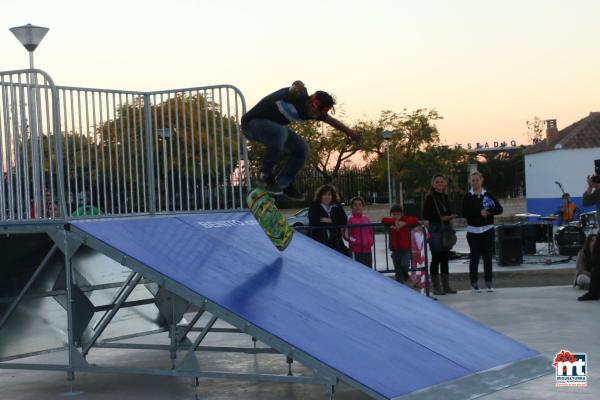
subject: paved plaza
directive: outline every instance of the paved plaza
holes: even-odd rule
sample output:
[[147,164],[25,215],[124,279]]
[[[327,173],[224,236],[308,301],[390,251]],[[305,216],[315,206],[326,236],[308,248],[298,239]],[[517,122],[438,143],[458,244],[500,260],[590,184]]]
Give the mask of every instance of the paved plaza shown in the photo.
[[[500,289],[493,293],[472,293],[464,290],[456,295],[440,297],[440,302],[485,324],[545,354],[549,359],[562,349],[587,353],[590,366],[588,388],[555,388],[552,374],[482,397],[489,400],[520,399],[600,399],[600,375],[595,366],[600,358],[600,321],[597,317],[600,312],[600,302],[577,302],[575,298],[576,290],[567,286]],[[197,399],[216,400],[237,399],[260,400],[291,399],[309,400],[326,398],[322,387],[313,385],[266,383],[218,380],[201,380],[197,389],[192,386],[190,380],[184,378],[82,373],[77,375],[73,389],[77,394],[73,398],[83,400],[117,399],[130,400],[193,400]],[[70,389],[64,373],[50,372],[0,370],[0,399],[23,400],[64,399]],[[284,357],[275,355],[252,355],[201,353],[200,358],[207,368],[219,368],[284,374],[288,367]],[[100,365],[169,366],[168,352],[106,349],[98,349],[90,354],[89,361]],[[244,335],[211,333],[207,337],[207,344],[251,346],[251,340]],[[367,399],[365,395],[345,385],[341,385],[335,397],[340,400],[352,400]],[[65,353],[53,353],[20,360],[26,362],[65,362]],[[156,335],[134,340],[138,343],[168,343],[166,335]],[[308,370],[294,363],[293,373],[307,374]],[[416,319],[420,310],[415,310]]]

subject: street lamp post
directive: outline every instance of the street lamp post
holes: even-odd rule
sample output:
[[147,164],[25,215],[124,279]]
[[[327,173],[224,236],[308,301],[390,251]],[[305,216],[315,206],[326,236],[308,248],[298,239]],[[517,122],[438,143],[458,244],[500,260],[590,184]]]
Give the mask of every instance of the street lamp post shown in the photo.
[[[40,177],[43,181],[43,171],[40,165],[40,148],[38,134],[38,120],[39,116],[37,111],[39,106],[38,100],[39,96],[37,85],[37,75],[32,71],[27,74],[28,102],[31,147],[32,151],[31,157],[33,192],[33,204],[36,218],[45,217],[43,210],[42,204],[44,197],[44,190],[43,185],[40,181]],[[36,26],[28,24],[23,26],[15,27],[9,29],[26,49],[29,54],[29,66],[30,70],[34,70],[34,62],[33,53],[50,28]],[[25,100],[21,99],[22,102],[21,107],[25,108]],[[23,159],[27,160],[25,152],[25,158]],[[23,135],[27,135],[24,131]]]
[[33,69],[34,67],[33,53],[41,41],[50,29],[48,28],[36,26],[28,24],[23,26],[15,27],[9,29],[26,49],[29,53],[29,57],[30,69]]
[[388,185],[388,199],[389,205],[391,208],[392,204],[392,197],[391,180],[390,157],[390,145],[391,145],[390,141],[393,135],[392,131],[387,130],[382,133],[382,135],[384,139],[387,143],[387,163]]

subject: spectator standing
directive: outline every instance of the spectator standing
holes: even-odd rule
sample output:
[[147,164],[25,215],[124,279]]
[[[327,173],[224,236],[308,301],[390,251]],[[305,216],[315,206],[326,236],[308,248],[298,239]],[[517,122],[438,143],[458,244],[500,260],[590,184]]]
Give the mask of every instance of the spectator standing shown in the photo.
[[389,249],[390,249],[395,272],[395,280],[401,283],[408,283],[409,277],[409,271],[411,259],[411,245],[410,230],[419,223],[417,217],[411,216],[404,216],[403,209],[400,205],[394,204],[390,210],[390,217],[384,217],[381,222],[389,227]]
[[[593,249],[591,259],[591,278],[588,292],[577,299],[580,301],[596,300],[600,299],[600,245],[596,245]],[[592,176],[588,176],[587,181],[588,189],[584,192],[582,201],[584,206],[596,205],[596,217],[598,222],[600,223],[600,218],[598,218],[600,214],[600,183],[596,183],[600,180],[598,175]]]
[[[40,204],[41,218],[60,218],[60,209],[57,203],[53,201],[51,192],[47,190],[44,193],[44,201]],[[30,202],[30,218],[35,219],[36,217],[34,200],[32,199]]]
[[430,272],[433,290],[434,295],[453,294],[457,292],[451,288],[449,281],[449,260],[450,248],[444,248],[442,244],[442,224],[449,224],[451,220],[457,216],[451,212],[449,197],[446,193],[447,182],[445,178],[442,174],[438,174],[433,177],[430,190],[425,200],[423,211],[423,218],[429,222],[430,239],[429,240],[432,257],[430,265]]
[[589,287],[591,279],[592,259],[593,249],[597,240],[597,234],[591,234],[587,236],[582,249],[578,252],[576,266],[576,273],[573,286],[578,288],[587,290]]
[[475,292],[482,292],[478,285],[478,269],[479,259],[483,257],[485,283],[488,292],[493,292],[492,256],[494,241],[494,216],[502,213],[503,211],[501,204],[493,195],[485,190],[482,185],[484,180],[482,174],[476,171],[471,174],[470,179],[472,189],[465,194],[463,201],[463,215],[467,220],[467,239],[470,250],[470,256],[469,271],[472,290]]
[[[348,241],[352,257],[357,261],[372,269],[372,256],[373,234],[373,230],[371,226],[369,218],[363,214],[365,205],[363,197],[355,197],[350,200],[351,211],[351,215],[347,222],[352,227],[343,230],[344,239]],[[352,226],[353,225],[367,225],[365,226]]]
[[45,191],[45,205],[47,212],[48,213],[47,218],[60,218],[60,209],[57,203],[58,202],[53,201],[52,195],[50,191]]
[[315,198],[310,205],[308,213],[309,224],[312,228],[309,233],[312,238],[342,253],[347,255],[348,251],[342,240],[341,231],[340,227],[347,224],[347,217],[339,200],[335,187],[329,184],[325,184],[318,188],[315,194]]

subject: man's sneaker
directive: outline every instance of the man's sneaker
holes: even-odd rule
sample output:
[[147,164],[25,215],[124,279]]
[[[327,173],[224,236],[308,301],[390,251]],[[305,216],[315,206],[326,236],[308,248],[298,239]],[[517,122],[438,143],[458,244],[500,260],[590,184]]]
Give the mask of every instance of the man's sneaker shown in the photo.
[[494,292],[494,289],[491,282],[486,282],[486,291],[489,292]]
[[579,299],[576,300],[581,301],[588,301],[599,300],[600,298],[599,296],[595,295],[590,292],[587,292],[587,293],[577,298]]
[[266,173],[260,173],[257,182],[257,186],[262,188],[269,193],[273,195],[279,195],[283,194],[282,188],[278,185],[273,177],[265,174]]
[[283,189],[283,192],[285,196],[291,200],[296,201],[304,201],[305,197],[303,193],[298,192],[295,188],[293,184],[290,184],[289,186]]
[[480,293],[481,291],[481,290],[478,285],[477,283],[472,283],[471,286],[471,291],[476,293]]

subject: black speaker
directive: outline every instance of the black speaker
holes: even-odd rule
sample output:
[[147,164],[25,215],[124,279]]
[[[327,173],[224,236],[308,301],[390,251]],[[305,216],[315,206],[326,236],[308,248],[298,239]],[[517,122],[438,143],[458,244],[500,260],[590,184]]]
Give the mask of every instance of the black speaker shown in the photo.
[[555,234],[555,238],[559,252],[559,255],[575,256],[583,246],[586,238],[585,234],[582,229],[575,226],[561,226]]
[[510,266],[521,265],[523,259],[522,236],[522,232],[521,225],[501,225],[496,228],[496,256],[499,266]]
[[538,229],[536,224],[525,224],[521,226],[522,234],[522,244],[523,254],[536,254],[536,245],[537,231]]
[[542,242],[547,243],[552,235],[551,233],[553,230],[553,225],[551,224],[532,224],[537,227],[536,228],[536,242]]

